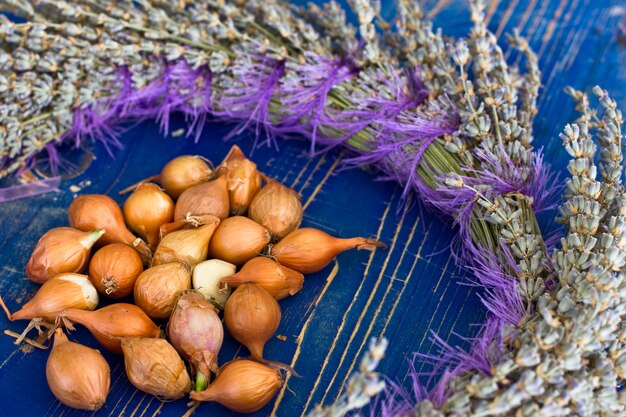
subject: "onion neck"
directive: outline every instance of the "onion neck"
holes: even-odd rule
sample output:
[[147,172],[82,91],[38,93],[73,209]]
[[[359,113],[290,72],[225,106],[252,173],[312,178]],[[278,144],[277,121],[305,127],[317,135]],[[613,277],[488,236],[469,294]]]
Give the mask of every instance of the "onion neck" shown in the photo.
[[204,373],[200,371],[198,371],[196,375],[195,386],[195,391],[197,392],[201,392],[205,390],[206,390],[208,384],[208,380]]
[[[66,319],[72,322],[78,323],[88,328],[91,328],[91,319],[94,313],[95,312],[85,310],[77,309],[67,309],[58,314],[58,319]],[[73,329],[66,325],[71,330]]]
[[87,233],[87,236],[80,240],[80,244],[86,249],[91,249],[94,244],[105,234],[105,230],[103,229],[98,229]]
[[358,250],[364,249],[367,250],[373,250],[378,247],[386,249],[387,245],[374,239],[359,237],[354,237],[356,238],[337,239],[335,245],[335,250],[338,250],[337,254],[350,249],[356,248]]

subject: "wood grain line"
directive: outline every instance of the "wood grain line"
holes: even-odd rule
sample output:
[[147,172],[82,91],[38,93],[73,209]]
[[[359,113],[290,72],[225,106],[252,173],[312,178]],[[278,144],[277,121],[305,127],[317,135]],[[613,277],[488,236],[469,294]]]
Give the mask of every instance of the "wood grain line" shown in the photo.
[[[443,278],[443,275],[441,275],[438,280],[434,288],[433,289],[433,293],[436,293],[438,289]],[[447,260],[443,270],[445,272],[447,269],[450,261],[454,256],[451,254],[450,254]]]
[[306,171],[313,160],[313,158],[307,158],[306,162],[292,183],[290,187],[293,188],[298,184],[304,173]]
[[331,166],[328,171],[323,178],[317,185],[303,206],[303,210],[306,210],[308,206],[312,203],[319,192],[323,186],[329,178],[338,165],[342,159],[344,152],[342,151],[338,156]]
[[512,16],[519,3],[519,0],[512,0],[506,9],[495,33],[496,37],[500,38],[502,33],[504,30],[508,22]]
[[[112,415],[116,412],[115,411],[122,401],[130,388],[131,388],[131,386],[127,386],[123,393],[121,395],[117,402],[116,402],[114,406],[109,414],[109,417],[114,416]],[[137,389],[133,387],[135,392],[137,391]],[[114,382],[113,386],[117,385]]]
[[[303,340],[309,325],[313,317],[313,311],[305,322],[296,340],[297,345],[296,349],[290,365],[293,369],[300,355]],[[316,300],[312,305],[314,305],[313,310],[315,309],[337,274],[339,266],[338,262],[335,262],[335,265],[326,281],[325,285]],[[283,398],[289,381],[291,377],[291,373],[288,373],[285,378],[283,385],[274,403],[272,411],[270,415],[274,416]]]
[[119,170],[117,175],[109,186],[103,194],[110,195],[111,191],[124,175],[123,175],[135,152],[133,151],[136,147],[136,145],[141,141],[131,141],[132,150],[127,153],[126,158],[122,166]]
[[155,411],[152,416],[152,417],[156,417],[161,411],[165,403],[164,401],[161,401],[159,406]]
[[554,34],[555,30],[557,26],[557,23],[563,14],[565,8],[569,2],[569,0],[560,0],[559,6],[555,12],[553,17],[550,21],[547,28],[541,41],[542,45],[540,51],[538,52],[538,56],[541,57],[545,51],[548,45],[548,41],[551,39]]
[[[337,376],[346,358],[348,352],[360,328],[364,318],[365,317],[382,281],[392,255],[395,250],[396,244],[408,211],[405,209],[401,218],[397,225],[392,241],[378,277],[377,278],[374,286],[358,318],[357,322],[354,326],[344,350],[340,358],[339,363],[336,367],[332,377],[322,397],[321,402],[323,403],[326,397],[334,383]],[[373,316],[372,321],[374,321],[376,315]],[[403,253],[406,251],[406,243]]]
[[[470,297],[473,293],[474,295],[473,287],[468,286],[467,289],[467,293],[455,320],[452,324],[450,331],[446,339],[446,343],[454,333],[454,329],[455,329],[460,317],[462,316],[467,301]],[[483,308],[483,312],[487,315],[486,309]]]
[[[448,280],[444,289],[439,299],[439,301],[431,317],[427,326],[427,329],[430,329],[433,321],[436,316],[444,296],[448,289],[450,284],[451,280]],[[441,281],[444,275],[446,274],[450,259],[452,259],[454,255],[450,254],[446,263],[438,280]],[[416,351],[419,351],[428,335],[428,332],[425,332]]]
[[[432,324],[435,317],[436,317],[444,297],[446,293],[452,282],[452,280],[447,280],[446,285],[439,299],[436,307],[426,327],[426,331],[423,336],[418,347],[413,351],[420,352],[424,342],[429,334],[431,329]],[[442,271],[439,280],[446,274],[450,259],[454,257],[451,253],[445,266]],[[403,385],[408,375],[407,373],[403,378]],[[406,354],[404,356],[406,359]]]
[[118,415],[118,417],[122,417],[124,415],[127,408],[130,403],[137,393],[142,392],[138,390],[135,390],[130,397]]
[[443,8],[449,4],[451,0],[438,0],[438,1],[433,8],[428,11],[427,15],[428,19],[433,19]]
[[326,160],[326,154],[323,154],[322,156],[317,163],[314,168],[308,176],[306,180],[303,185],[298,192],[301,194],[308,185],[314,175],[317,171],[323,164]]
[[[364,286],[360,285],[353,297],[346,311],[342,317],[341,323],[332,342],[330,350],[326,356],[322,365],[322,367],[311,390],[308,398],[303,408],[303,413],[305,412],[312,398],[313,394],[321,379],[321,377],[325,369],[329,362],[330,357],[334,351],[337,345],[336,343],[346,323],[346,318]],[[379,240],[384,228],[384,225],[390,211],[391,204],[388,204],[384,212],[377,232],[376,239]],[[375,255],[375,250],[370,254],[363,276],[367,276]],[[390,201],[393,201],[396,193],[394,192]]]
[[336,258],[332,269],[330,273],[325,280],[325,284],[321,292],[317,295],[313,301],[308,307],[303,316],[303,319],[305,316],[308,320],[309,315],[312,311],[318,304],[320,299],[324,296],[328,288],[333,281],[337,274],[339,270],[339,264]]
[[145,393],[144,394],[139,402],[129,417],[134,417],[137,412],[145,399],[149,396],[147,395],[149,394]]
[[[430,233],[431,226],[430,224],[424,236],[421,244],[415,257],[412,265],[408,273],[407,278],[407,284],[409,280],[413,277],[413,273],[416,266],[418,262],[421,258],[421,253],[424,246]],[[388,316],[385,324],[381,332],[381,336],[385,337],[386,332],[392,316],[400,301],[404,292],[408,286],[408,285],[404,285],[401,290]]]
[[499,5],[500,1],[501,0],[492,0],[490,3],[485,15],[485,24],[488,25],[493,17]]
[[10,360],[19,350],[18,348],[15,348],[5,359],[0,365],[0,369],[2,369]]
[[[360,361],[363,349],[366,343],[370,338],[371,333],[378,317],[385,303],[390,292],[398,272],[403,262],[409,246],[412,243],[417,226],[420,222],[420,219],[418,218],[411,229],[409,236],[407,238],[399,260],[396,265],[388,284],[382,299],[377,307],[359,347],[353,357],[352,361],[344,375],[344,379],[340,385],[340,388],[344,386],[352,372],[358,359]],[[411,277],[409,275],[402,286],[403,289]],[[335,399],[341,394],[340,389],[336,394]]]
[[155,398],[154,396],[151,396],[150,400],[146,405],[146,406],[143,411],[140,415],[139,417],[144,417],[145,413],[148,411],[150,406],[152,402]]

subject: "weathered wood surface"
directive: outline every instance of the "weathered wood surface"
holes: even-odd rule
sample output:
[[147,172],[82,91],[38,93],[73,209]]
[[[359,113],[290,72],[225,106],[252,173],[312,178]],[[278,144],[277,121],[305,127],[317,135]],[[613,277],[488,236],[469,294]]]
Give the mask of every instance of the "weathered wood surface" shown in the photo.
[[[280,151],[260,148],[252,156],[266,173],[301,191],[306,208],[304,225],[317,227],[340,236],[360,235],[375,236],[389,244],[388,251],[345,253],[324,271],[307,277],[302,293],[281,303],[284,315],[279,331],[287,340],[272,339],[267,346],[266,357],[293,365],[303,378],[290,378],[276,400],[254,415],[299,416],[319,402],[331,402],[357,364],[371,336],[389,337],[392,345],[380,371],[408,385],[405,375],[414,351],[435,353],[429,334],[432,330],[453,344],[462,343],[458,336],[471,336],[474,332],[473,324],[481,321],[484,313],[474,289],[457,284],[460,275],[450,251],[451,225],[413,207],[404,211],[399,204],[401,189],[393,184],[373,181],[376,174],[358,170],[340,172],[342,153],[336,152],[310,159],[307,155],[308,146],[302,142],[280,142]],[[625,0],[494,0],[489,7],[489,27],[500,35],[518,27],[540,56],[544,87],[535,128],[537,146],[544,146],[547,157],[560,171],[566,164],[558,135],[564,124],[574,118],[573,104],[562,91],[566,85],[588,89],[598,82],[610,90],[622,108],[626,110],[626,48],[617,43],[617,23]],[[131,183],[159,171],[165,161],[178,154],[201,154],[218,162],[230,147],[221,140],[230,127],[223,125],[207,125],[198,145],[182,138],[163,137],[153,123],[145,123],[124,134],[125,149],[116,152],[113,160],[100,147],[95,150],[97,159],[82,176],[63,183],[58,193],[0,205],[0,293],[13,311],[32,296],[38,287],[24,279],[23,270],[37,238],[49,228],[67,224],[66,210],[74,195],[68,188],[87,179],[92,182],[79,193],[106,193],[122,202],[116,193]],[[89,415],[61,405],[49,392],[45,379],[46,352],[37,350],[27,353],[16,348],[9,337],[0,337],[0,416],[62,416]],[[94,415],[103,416],[183,416],[187,410],[186,400],[166,404],[137,390],[126,381],[121,358],[105,353],[111,365],[113,386],[106,406]],[[465,34],[469,27],[466,5],[460,0],[427,1],[426,8],[448,35]],[[220,354],[220,363],[248,353],[228,337]],[[215,404],[203,404],[194,414],[224,416],[230,413]],[[71,338],[96,347],[92,338],[82,329],[72,334]],[[25,324],[0,318],[0,327],[20,332]],[[384,16],[392,16],[391,1],[384,1]],[[249,140],[241,139],[245,152],[250,150]],[[174,130],[184,123],[178,118]]]

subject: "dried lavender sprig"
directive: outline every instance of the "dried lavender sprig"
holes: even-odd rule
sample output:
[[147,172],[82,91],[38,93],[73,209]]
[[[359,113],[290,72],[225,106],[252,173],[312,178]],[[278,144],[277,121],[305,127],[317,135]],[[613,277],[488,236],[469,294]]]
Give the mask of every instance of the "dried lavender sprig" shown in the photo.
[[364,407],[370,403],[371,399],[381,393],[385,388],[386,384],[379,374],[375,372],[388,347],[389,343],[385,338],[378,340],[372,337],[369,344],[368,350],[360,361],[359,370],[351,375],[341,394],[332,404],[323,406],[318,406],[307,413],[307,417],[342,417],[346,415],[350,412]]

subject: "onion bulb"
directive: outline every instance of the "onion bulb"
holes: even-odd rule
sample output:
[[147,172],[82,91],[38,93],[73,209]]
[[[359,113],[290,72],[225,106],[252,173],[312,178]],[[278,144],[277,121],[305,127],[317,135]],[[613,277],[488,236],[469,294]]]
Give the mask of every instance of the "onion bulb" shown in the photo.
[[318,272],[328,265],[337,255],[352,248],[372,250],[378,247],[386,248],[385,244],[375,240],[361,237],[349,238],[348,239],[336,238],[320,230],[312,228],[301,228],[291,233],[271,248],[271,254],[280,264],[306,274]]
[[169,318],[172,311],[176,305],[176,301],[180,294],[191,287],[191,279],[189,269],[186,265],[176,262],[151,267],[145,271],[136,279],[134,290],[134,298],[137,305],[151,318],[155,320],[165,319]]
[[159,181],[169,196],[176,200],[185,190],[197,184],[207,181],[212,175],[212,170],[202,157],[198,156],[184,155],[176,158],[167,163],[160,173]]
[[46,378],[51,391],[58,400],[67,406],[78,409],[95,411],[102,407],[106,400],[110,386],[110,367],[104,358],[97,350],[69,341],[61,329],[56,329],[53,346],[46,364]]
[[224,334],[223,327],[216,308],[200,294],[194,291],[189,291],[182,294],[178,299],[167,326],[167,330],[170,342],[182,357],[190,362],[193,367],[207,376],[217,370],[217,356],[222,345]]
[[256,284],[246,283],[238,287],[232,294],[226,303],[224,311],[224,322],[230,334],[250,351],[252,358],[262,361],[264,347],[267,342],[275,333],[280,323],[281,311],[277,301],[265,290]]
[[253,220],[266,228],[269,232],[274,242],[278,241],[299,227],[301,223],[303,215],[303,208],[299,194],[275,180],[269,179],[268,183],[256,194],[250,205],[248,216]]
[[123,208],[124,217],[129,228],[145,241],[153,248],[157,246],[159,238],[159,228],[164,224],[173,221],[174,203],[168,194],[163,191],[156,185],[152,183],[141,183],[128,198],[125,202]]
[[40,238],[35,247],[26,267],[26,274],[34,282],[43,283],[54,276],[63,273],[82,273],[87,265],[91,248],[104,234],[104,230],[100,229],[87,232],[68,227],[52,228]]
[[192,268],[200,262],[204,261],[207,257],[209,242],[220,221],[216,216],[204,216],[210,219],[203,225],[196,228],[179,230],[169,233],[163,237],[154,255],[152,262],[152,266],[175,262],[181,262]]
[[135,250],[126,244],[116,243],[105,246],[97,251],[94,255],[89,266],[89,278],[100,293],[108,297],[116,299],[126,297],[132,293],[136,279],[143,271],[143,266],[141,258]]
[[257,169],[257,165],[246,157],[237,145],[233,145],[228,155],[220,165],[216,171],[217,175],[225,175],[227,179],[227,185],[230,207],[230,213],[234,215],[244,215],[247,211],[256,193],[261,189],[262,181],[261,175]]
[[293,295],[300,291],[303,285],[304,277],[302,273],[286,267],[277,263],[271,259],[266,257],[256,257],[246,262],[240,271],[233,275],[225,277],[220,281],[230,287],[237,287],[242,284],[250,282],[258,285],[267,291],[278,301],[290,295]]
[[101,229],[105,230],[105,233],[98,243],[104,245],[114,243],[122,243],[134,247],[139,253],[144,263],[148,262],[151,256],[151,251],[148,245],[142,240],[134,236],[126,227],[121,209],[114,200],[105,195],[97,194],[78,196],[71,204],[68,210],[69,222],[71,226],[80,230],[87,231]]
[[101,308],[94,311],[88,311],[76,309],[67,309],[62,311],[58,316],[68,328],[72,327],[71,323],[78,323],[86,327],[98,342],[106,349],[117,354],[122,354],[121,343],[121,339],[125,337],[150,337],[154,338],[159,337],[161,333],[159,327],[146,315],[142,309],[135,305],[124,303],[116,303]]
[[155,396],[162,400],[177,400],[187,394],[191,388],[191,381],[184,363],[176,351],[165,339],[133,337],[122,339],[121,346],[123,351],[126,373],[131,383],[138,389]]
[[10,320],[31,320],[37,318],[41,318],[50,322],[54,322],[59,312],[71,308],[86,310],[93,310],[97,307],[99,300],[97,291],[86,275],[65,273],[67,274],[60,274],[45,282],[39,289],[32,299],[23,305],[21,309],[12,314],[5,310]]
[[247,261],[260,254],[263,249],[270,241],[270,237],[266,229],[262,226],[246,217],[240,216],[234,216],[222,221],[215,231],[209,243],[209,255],[214,258],[220,259],[236,265],[242,265]]
[[193,271],[193,288],[205,298],[222,310],[226,302],[231,293],[230,289],[221,283],[222,278],[235,274],[236,266],[230,263],[216,259],[211,259],[197,264]]
[[188,216],[213,215],[223,220],[229,216],[229,200],[227,186],[227,180],[224,175],[212,181],[199,184],[188,189],[180,195],[175,205],[174,220],[184,219]]
[[272,399],[283,383],[280,372],[274,369],[251,360],[241,359],[236,359],[221,367],[214,382],[201,392],[190,392],[191,399],[198,401],[214,401],[237,413],[250,413],[260,410]]

